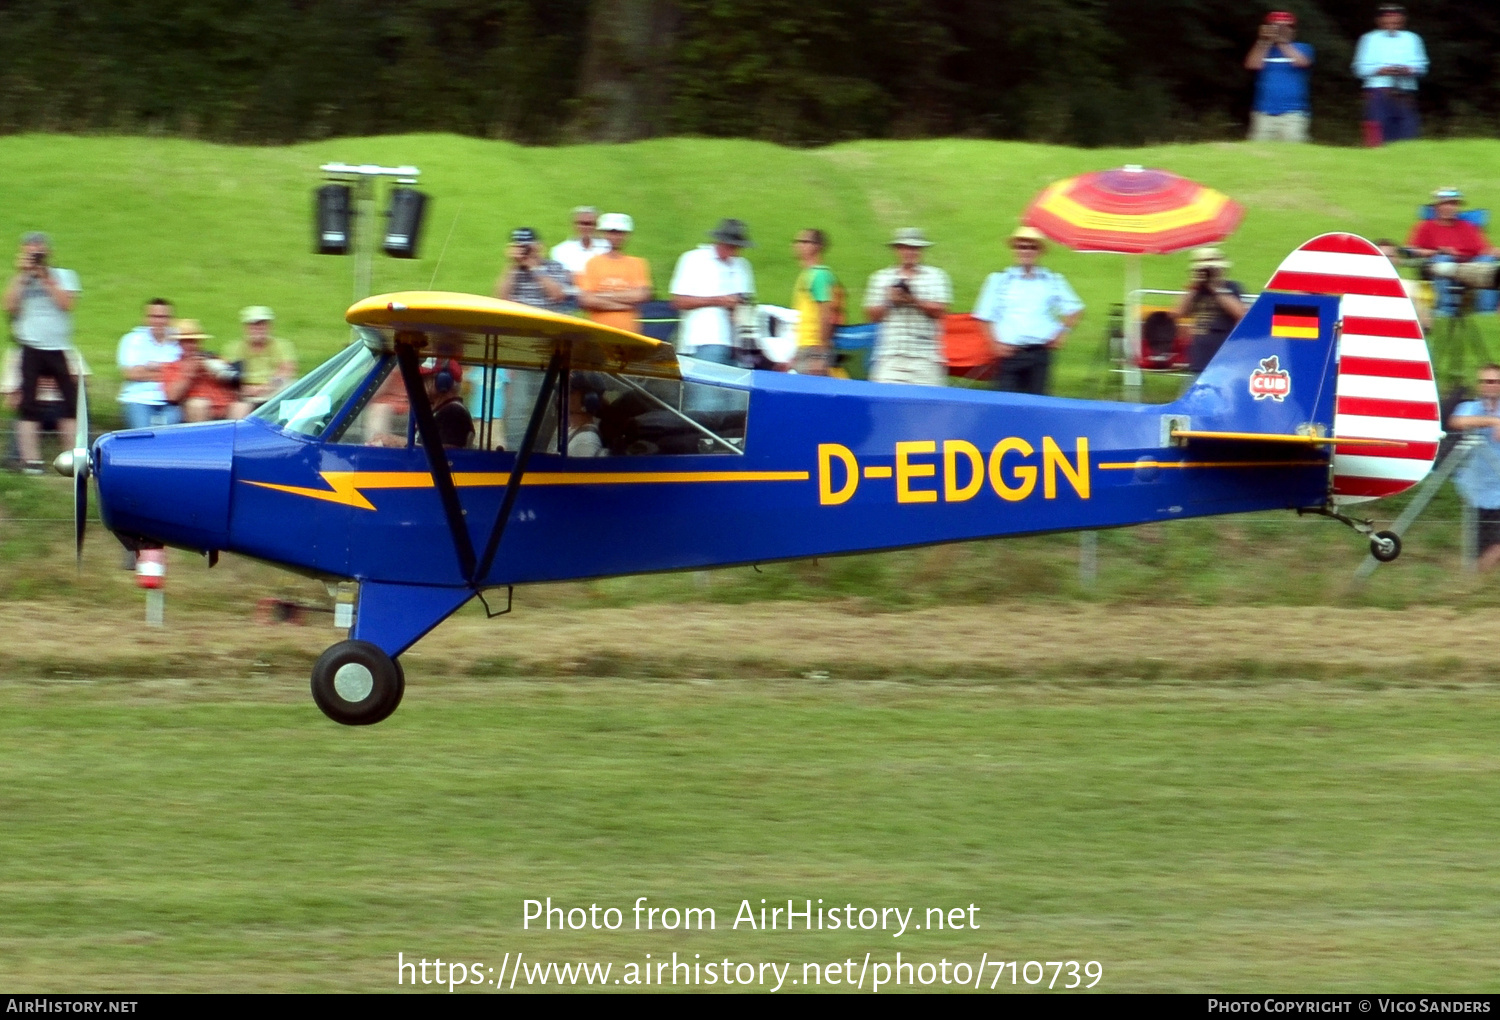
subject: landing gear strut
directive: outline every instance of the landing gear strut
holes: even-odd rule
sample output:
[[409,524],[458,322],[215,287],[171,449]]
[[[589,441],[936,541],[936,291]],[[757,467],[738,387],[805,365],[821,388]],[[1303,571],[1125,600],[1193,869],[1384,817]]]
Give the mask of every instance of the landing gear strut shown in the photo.
[[316,662],[311,674],[311,687],[314,700],[328,718],[345,725],[368,725],[380,722],[389,716],[401,702],[404,691],[404,672],[399,662],[372,643],[346,639],[328,648]]
[[1394,531],[1384,530],[1376,532],[1372,521],[1354,518],[1326,507],[1298,508],[1298,515],[1315,515],[1324,516],[1341,522],[1360,534],[1369,538],[1371,556],[1381,562],[1392,562],[1401,554],[1402,544],[1400,535]]

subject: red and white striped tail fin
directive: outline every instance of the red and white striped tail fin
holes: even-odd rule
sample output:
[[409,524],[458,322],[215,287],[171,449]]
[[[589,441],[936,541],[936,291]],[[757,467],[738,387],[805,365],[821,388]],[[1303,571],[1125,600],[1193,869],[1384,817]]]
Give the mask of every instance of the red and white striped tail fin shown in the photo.
[[1394,265],[1370,242],[1353,234],[1331,233],[1312,239],[1288,256],[1268,283],[1267,290],[1339,295],[1342,324],[1335,394],[1334,438],[1400,440],[1401,446],[1335,446],[1331,495],[1335,503],[1351,503],[1398,494],[1421,481],[1431,470],[1442,434],[1439,398],[1426,342],[1414,307]]

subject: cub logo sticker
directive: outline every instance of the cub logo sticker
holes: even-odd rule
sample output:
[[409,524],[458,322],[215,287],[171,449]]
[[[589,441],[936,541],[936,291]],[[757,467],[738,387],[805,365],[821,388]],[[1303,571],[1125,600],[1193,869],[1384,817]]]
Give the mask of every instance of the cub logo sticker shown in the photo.
[[1260,368],[1252,372],[1249,378],[1249,390],[1255,400],[1270,398],[1279,402],[1289,395],[1291,385],[1290,372],[1279,368],[1279,356],[1273,355],[1260,361]]

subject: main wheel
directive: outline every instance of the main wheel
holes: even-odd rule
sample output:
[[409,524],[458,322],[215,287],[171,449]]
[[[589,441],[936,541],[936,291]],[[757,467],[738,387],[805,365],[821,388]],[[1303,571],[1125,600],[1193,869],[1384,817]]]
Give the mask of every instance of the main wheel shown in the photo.
[[1383,531],[1375,533],[1371,538],[1370,543],[1371,555],[1380,562],[1390,562],[1395,560],[1400,554],[1402,548],[1400,536],[1396,533],[1391,531]]
[[374,644],[365,641],[348,640],[337,643],[326,650],[312,668],[311,689],[315,703],[330,719],[345,725],[367,725],[377,723],[388,717],[400,703],[404,690],[404,672],[399,663]]

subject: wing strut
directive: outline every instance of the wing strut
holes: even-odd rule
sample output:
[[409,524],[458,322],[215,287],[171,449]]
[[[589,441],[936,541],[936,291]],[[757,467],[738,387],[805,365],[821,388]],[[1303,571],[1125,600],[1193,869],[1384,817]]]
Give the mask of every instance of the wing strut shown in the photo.
[[416,422],[418,434],[427,457],[431,473],[440,496],[462,574],[467,580],[475,576],[475,553],[455,484],[437,426],[433,410],[422,383],[416,350],[409,344],[397,342],[395,346],[396,355]]
[[[521,482],[526,470],[554,388],[567,362],[567,355],[561,346],[554,351],[548,366],[529,421],[521,448],[517,453],[515,464],[482,556],[470,577],[471,586],[478,587],[483,577],[489,572],[515,504]],[[566,411],[559,415],[559,432],[566,434]]]

